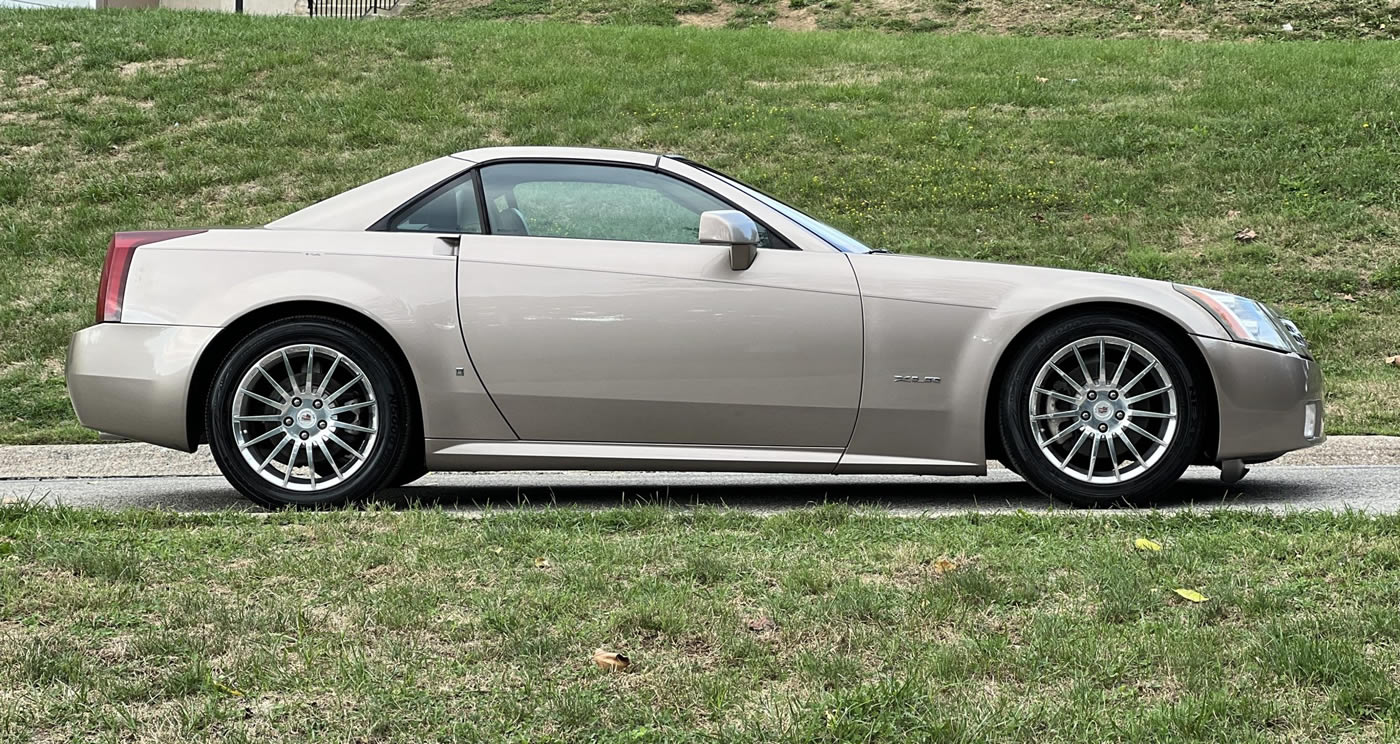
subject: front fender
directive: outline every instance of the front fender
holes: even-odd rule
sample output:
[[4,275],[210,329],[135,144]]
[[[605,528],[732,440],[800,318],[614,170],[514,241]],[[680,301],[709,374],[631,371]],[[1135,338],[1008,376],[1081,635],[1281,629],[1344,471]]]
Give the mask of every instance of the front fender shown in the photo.
[[[1131,307],[1156,314],[1192,336],[1228,340],[1225,329],[1203,309],[1166,282],[1075,271],[877,254],[851,256],[862,290],[865,325],[865,373],[859,419],[844,464],[889,457],[930,462],[923,472],[985,472],[986,411],[995,372],[1023,330],[1050,314],[1083,305]],[[909,384],[896,377],[940,378],[937,384]]]

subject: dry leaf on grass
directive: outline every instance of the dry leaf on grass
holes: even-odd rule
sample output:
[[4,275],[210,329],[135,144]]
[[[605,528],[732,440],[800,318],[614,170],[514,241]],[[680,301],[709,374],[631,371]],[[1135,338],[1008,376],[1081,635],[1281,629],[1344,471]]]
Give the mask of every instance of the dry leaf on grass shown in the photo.
[[241,691],[223,684],[215,679],[212,684],[215,688],[229,695],[237,697],[243,697],[244,693]]
[[1195,590],[1182,588],[1174,589],[1175,594],[1193,603],[1200,603],[1208,601],[1208,598]]
[[552,564],[547,557],[540,556],[534,559],[534,564],[536,568],[545,569],[552,567]]
[[950,559],[941,557],[932,564],[936,575],[942,575],[953,571],[958,568],[958,564]]
[[769,616],[764,616],[750,620],[746,624],[748,629],[753,632],[760,633],[773,631],[777,629],[777,625]]
[[1400,367],[1400,355],[1392,356],[1386,357],[1385,362],[1388,365],[1393,366]]
[[594,664],[602,669],[610,671],[622,671],[627,669],[631,663],[628,657],[619,653],[606,651],[600,648],[595,652],[591,658]]
[[1246,228],[1235,232],[1234,239],[1239,242],[1250,242],[1254,240],[1258,237],[1256,232],[1250,228]]
[[1162,546],[1160,544],[1145,538],[1137,538],[1134,542],[1135,547],[1140,550],[1158,552],[1162,550]]
[[1036,75],[1035,80],[1038,83],[1043,84],[1048,82],[1048,78],[1037,76]]

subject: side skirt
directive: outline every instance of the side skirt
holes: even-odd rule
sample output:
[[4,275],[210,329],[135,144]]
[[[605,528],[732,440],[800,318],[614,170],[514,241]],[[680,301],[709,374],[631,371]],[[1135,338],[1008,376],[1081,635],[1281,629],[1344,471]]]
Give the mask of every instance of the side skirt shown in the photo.
[[847,454],[839,462],[834,474],[914,474],[937,475],[987,475],[987,464],[911,457]]
[[427,439],[426,444],[427,469],[440,471],[573,470],[711,472],[759,472],[813,474],[890,474],[985,475],[986,463],[970,463],[918,458],[859,455],[843,455],[841,448],[805,448],[497,440],[465,440]]
[[527,441],[498,441],[427,439],[426,444],[426,463],[429,470],[453,471],[526,470],[601,470],[826,473],[833,472],[842,454],[841,448],[766,448],[762,447]]

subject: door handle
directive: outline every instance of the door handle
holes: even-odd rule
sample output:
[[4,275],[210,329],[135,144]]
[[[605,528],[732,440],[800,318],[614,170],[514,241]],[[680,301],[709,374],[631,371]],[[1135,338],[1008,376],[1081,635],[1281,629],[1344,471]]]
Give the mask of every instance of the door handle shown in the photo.
[[460,245],[460,236],[439,236],[433,251],[434,255],[445,256],[457,256]]

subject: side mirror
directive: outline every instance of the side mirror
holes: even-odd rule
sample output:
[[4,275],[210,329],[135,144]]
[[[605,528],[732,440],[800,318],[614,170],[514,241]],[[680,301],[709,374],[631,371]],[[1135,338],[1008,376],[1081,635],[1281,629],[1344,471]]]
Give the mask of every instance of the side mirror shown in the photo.
[[753,263],[757,255],[758,229],[753,220],[741,212],[733,210],[716,210],[702,213],[700,218],[698,239],[701,244],[717,244],[730,246],[730,268],[735,271],[747,270]]

